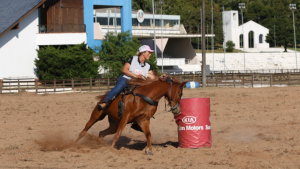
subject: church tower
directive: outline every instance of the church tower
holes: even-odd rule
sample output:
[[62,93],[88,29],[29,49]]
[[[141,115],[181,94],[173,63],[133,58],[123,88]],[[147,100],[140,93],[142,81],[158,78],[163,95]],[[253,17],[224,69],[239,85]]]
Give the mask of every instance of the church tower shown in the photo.
[[235,43],[235,48],[239,48],[240,47],[239,40],[239,34],[240,36],[239,27],[239,20],[238,11],[234,10],[230,11],[223,11],[222,13],[223,23],[223,27],[224,39],[225,43],[230,40],[234,42],[232,43]]

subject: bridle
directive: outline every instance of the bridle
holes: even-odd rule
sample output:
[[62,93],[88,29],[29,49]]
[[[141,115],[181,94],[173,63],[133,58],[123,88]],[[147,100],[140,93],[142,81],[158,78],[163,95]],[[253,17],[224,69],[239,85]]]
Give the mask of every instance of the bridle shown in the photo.
[[[173,93],[172,86],[172,82],[167,76],[166,81],[170,83],[171,87],[171,93],[170,104],[171,110],[170,108],[169,112],[173,110],[177,109],[177,108],[179,104],[179,102],[177,102],[177,104],[173,107],[172,108],[173,99],[172,101]],[[178,99],[180,99],[180,97],[178,94]]]

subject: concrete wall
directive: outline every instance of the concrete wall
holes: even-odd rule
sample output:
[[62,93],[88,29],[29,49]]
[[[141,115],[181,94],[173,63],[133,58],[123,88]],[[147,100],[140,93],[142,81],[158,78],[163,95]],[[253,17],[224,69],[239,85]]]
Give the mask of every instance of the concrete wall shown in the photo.
[[[295,53],[245,53],[245,58],[243,53],[226,53],[225,55],[220,53],[215,53],[213,58],[211,53],[207,53],[206,56],[206,65],[210,65],[210,69],[215,71],[234,70],[244,70],[244,62],[246,63],[245,68],[246,66],[246,70],[262,70],[262,69],[266,70],[287,69],[296,69],[296,60]],[[202,61],[202,55],[201,53],[197,53],[197,55],[200,61]],[[298,63],[298,69],[300,65],[300,64],[299,60]],[[212,66],[214,65],[215,67]]]
[[41,34],[36,34],[36,44],[39,45],[74,45],[82,43],[86,43],[86,33],[49,33],[47,34],[43,33],[39,33]]
[[36,57],[37,59],[37,54],[36,49],[38,49],[36,42],[36,35],[38,32],[38,9],[30,14],[19,23],[19,29],[12,30],[3,35],[0,39],[0,79],[11,77],[36,77],[34,70],[35,68],[34,61]]

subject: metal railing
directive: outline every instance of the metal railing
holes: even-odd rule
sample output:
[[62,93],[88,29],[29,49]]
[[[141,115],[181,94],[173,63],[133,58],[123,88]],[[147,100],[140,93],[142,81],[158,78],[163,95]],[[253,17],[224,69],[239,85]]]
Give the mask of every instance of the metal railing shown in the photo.
[[84,24],[45,24],[43,25],[38,25],[39,31],[39,33],[61,33],[66,32],[64,33],[75,32],[86,32],[86,25]]

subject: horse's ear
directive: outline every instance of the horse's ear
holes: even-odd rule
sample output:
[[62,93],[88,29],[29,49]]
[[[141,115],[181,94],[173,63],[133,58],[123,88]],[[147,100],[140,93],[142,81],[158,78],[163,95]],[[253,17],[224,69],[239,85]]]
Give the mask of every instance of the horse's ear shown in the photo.
[[181,83],[180,86],[182,88],[185,86],[188,81],[185,81]]

